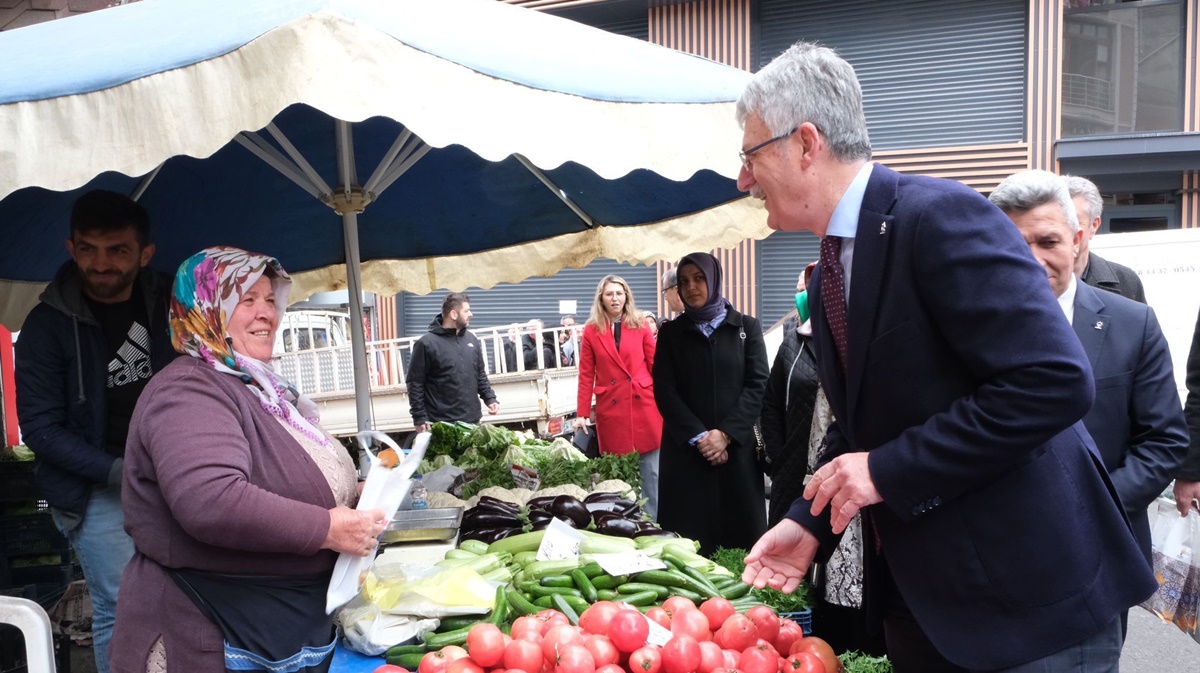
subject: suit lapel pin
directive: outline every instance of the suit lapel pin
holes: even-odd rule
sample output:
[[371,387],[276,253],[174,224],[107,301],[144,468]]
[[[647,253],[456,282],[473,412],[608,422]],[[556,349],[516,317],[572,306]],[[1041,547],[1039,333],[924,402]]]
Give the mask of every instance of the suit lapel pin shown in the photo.
[[887,227],[887,223],[886,221],[881,223],[879,234],[881,235],[885,235],[886,233]]
[[1096,321],[1093,326],[1095,330],[1102,330],[1104,327],[1104,322],[1102,321]]

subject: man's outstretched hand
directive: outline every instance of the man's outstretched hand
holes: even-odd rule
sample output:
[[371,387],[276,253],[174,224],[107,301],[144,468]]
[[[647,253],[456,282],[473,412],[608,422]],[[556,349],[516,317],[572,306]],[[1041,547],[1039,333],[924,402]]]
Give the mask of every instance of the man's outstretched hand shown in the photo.
[[794,592],[803,579],[818,549],[818,540],[806,529],[794,521],[786,518],[766,532],[756,543],[745,559],[746,567],[741,578],[743,582],[759,588],[770,587],[788,593]]

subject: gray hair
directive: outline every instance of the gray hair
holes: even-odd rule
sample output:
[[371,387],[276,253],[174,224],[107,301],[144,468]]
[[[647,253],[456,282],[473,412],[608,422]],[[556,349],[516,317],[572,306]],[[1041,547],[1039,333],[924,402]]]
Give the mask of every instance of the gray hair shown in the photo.
[[677,267],[670,267],[662,275],[661,279],[662,287],[665,290],[674,287],[678,284],[677,277]]
[[1081,220],[1086,219],[1086,223],[1090,224],[1094,219],[1100,217],[1103,211],[1103,200],[1097,187],[1091,180],[1078,176],[1068,175],[1064,177],[1072,199],[1077,196],[1082,197],[1087,206],[1086,218],[1081,216]]
[[989,200],[1007,214],[1024,213],[1051,202],[1057,202],[1062,209],[1072,233],[1079,231],[1080,226],[1066,181],[1056,174],[1042,170],[1026,170],[1014,174],[1005,179],[990,195]]
[[783,135],[805,122],[811,122],[825,138],[834,157],[844,163],[870,159],[872,153],[862,103],[862,92],[853,68],[832,49],[807,42],[798,42],[758,71],[743,92],[736,106],[736,119],[743,128],[749,115],[759,116],[773,136]]

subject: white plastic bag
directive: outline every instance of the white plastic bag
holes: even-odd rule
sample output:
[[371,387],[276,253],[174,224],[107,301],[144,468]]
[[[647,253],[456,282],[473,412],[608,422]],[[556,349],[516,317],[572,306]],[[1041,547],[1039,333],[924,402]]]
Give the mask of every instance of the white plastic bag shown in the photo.
[[[366,453],[372,463],[356,510],[381,509],[387,521],[391,521],[411,486],[411,479],[424,455],[431,436],[428,432],[417,435],[412,449],[395,468],[382,467],[379,459],[367,449]],[[343,553],[337,559],[327,594],[327,614],[331,614],[358,594],[374,559],[374,555],[365,556]],[[371,431],[359,432],[358,439],[365,449],[372,439],[392,448],[400,455],[404,452],[387,434]]]
[[341,624],[345,641],[352,650],[368,656],[378,656],[394,645],[400,644],[435,630],[439,623],[438,619],[422,619],[404,615],[384,614],[377,605],[360,596],[353,599],[339,611],[338,620]]
[[1200,625],[1197,620],[1200,609],[1200,512],[1191,511],[1187,517],[1179,517],[1174,502],[1161,497],[1151,510],[1152,542],[1152,553],[1155,576],[1159,583],[1159,590],[1141,605],[1166,622],[1171,622],[1200,643]]

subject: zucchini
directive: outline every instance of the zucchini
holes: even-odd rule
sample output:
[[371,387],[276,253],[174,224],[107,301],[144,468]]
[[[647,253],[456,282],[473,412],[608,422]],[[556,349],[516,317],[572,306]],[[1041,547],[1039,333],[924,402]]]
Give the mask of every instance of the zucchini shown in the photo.
[[412,671],[417,670],[424,655],[423,653],[405,653],[396,655],[385,655],[385,659],[387,663],[395,666],[399,666],[407,670]]
[[479,540],[463,540],[458,547],[459,549],[471,552],[477,555],[481,555],[488,552],[488,544]]
[[445,554],[444,559],[474,559],[481,555],[464,549],[459,548],[448,550]]
[[514,535],[498,540],[490,544],[487,549],[488,553],[499,552],[506,552],[514,555],[520,552],[531,551],[535,552],[540,546],[544,533],[544,531],[536,531]]
[[578,560],[549,560],[547,561],[535,561],[525,566],[524,570],[527,580],[540,580],[543,576],[562,575],[580,566]]

